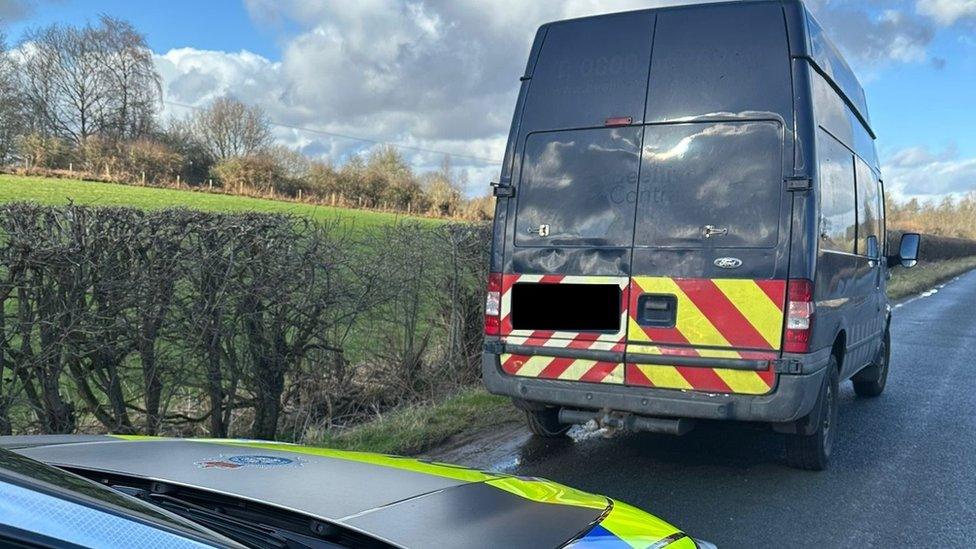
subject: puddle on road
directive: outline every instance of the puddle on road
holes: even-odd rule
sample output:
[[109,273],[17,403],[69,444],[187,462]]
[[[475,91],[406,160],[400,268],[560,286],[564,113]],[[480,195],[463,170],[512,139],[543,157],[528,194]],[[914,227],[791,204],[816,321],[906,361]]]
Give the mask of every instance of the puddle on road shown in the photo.
[[536,439],[522,424],[513,424],[448,446],[423,455],[421,458],[460,465],[480,470],[487,470],[505,473],[512,473],[522,465],[536,463],[564,452],[577,450],[581,446],[597,444],[606,439],[602,431],[590,432],[578,426],[572,427],[568,433],[568,437],[556,439]]
[[684,466],[694,465],[705,466],[718,464],[724,467],[750,467],[767,462],[779,462],[781,441],[776,435],[763,429],[746,425],[707,422],[700,425],[692,432],[682,437],[644,433],[621,432],[608,437],[601,431],[592,432],[575,425],[565,438],[552,439],[535,438],[521,424],[510,424],[426,454],[422,458],[460,465],[476,469],[503,473],[554,475],[549,470],[555,463],[569,464],[614,462],[624,455],[658,464],[680,463]]

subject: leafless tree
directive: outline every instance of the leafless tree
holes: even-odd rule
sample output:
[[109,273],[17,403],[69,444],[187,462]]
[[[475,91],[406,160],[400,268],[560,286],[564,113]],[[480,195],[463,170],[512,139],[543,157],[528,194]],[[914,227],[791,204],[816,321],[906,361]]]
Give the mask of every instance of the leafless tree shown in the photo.
[[4,361],[18,381],[42,431],[46,433],[71,433],[76,427],[75,409],[61,385],[67,348],[63,343],[70,338],[77,324],[73,309],[63,305],[74,301],[77,288],[65,283],[63,278],[72,259],[65,228],[54,213],[34,205],[4,206],[4,214],[0,220],[6,238],[1,252],[7,272],[7,288],[14,288],[15,307],[5,307],[4,314],[13,314],[9,322],[4,322]]
[[161,77],[155,69],[152,56],[144,35],[137,31],[129,22],[102,15],[93,33],[98,47],[96,61],[104,75],[108,93],[109,107],[107,111],[106,128],[112,138],[131,139],[147,135],[153,129],[155,116],[162,94]]
[[269,123],[263,110],[256,106],[249,106],[232,97],[223,97],[215,100],[209,106],[193,115],[193,125],[199,140],[206,148],[213,159],[219,161],[231,158],[248,156],[265,150],[272,144],[272,138]]
[[[179,210],[168,210],[144,216],[136,237],[128,243],[132,250],[131,287],[136,305],[127,311],[127,324],[134,328],[134,349],[139,359],[144,398],[145,433],[157,434],[165,419],[165,403],[172,392],[181,389],[188,377],[181,367],[182,363],[173,359],[171,341],[184,337],[183,328],[174,316],[178,303],[177,286],[182,279],[185,257],[183,246],[187,239],[190,228],[183,221],[186,212]],[[164,388],[168,388],[170,395],[164,394]]]
[[7,49],[6,38],[1,28],[0,30],[0,165],[8,160],[12,154],[16,136],[24,130],[23,125],[21,95],[19,87],[16,81],[16,68]]
[[185,222],[193,226],[187,245],[188,258],[184,275],[188,291],[193,298],[185,301],[181,315],[185,320],[186,334],[197,357],[202,362],[203,384],[206,397],[209,402],[209,428],[211,436],[224,437],[228,436],[233,410],[237,403],[241,372],[235,337],[233,292],[236,274],[247,257],[245,251],[239,248],[235,241],[248,229],[232,217],[188,216]]
[[488,255],[490,251],[490,224],[458,224],[439,225],[434,232],[442,252],[438,254],[446,262],[438,278],[438,285],[433,295],[437,296],[439,318],[446,332],[446,365],[451,368],[451,373],[460,384],[477,380],[483,343],[484,301],[483,285],[488,275]]
[[144,37],[128,23],[103,16],[97,26],[87,25],[83,27],[56,25],[29,31],[21,44],[23,58],[18,69],[21,88],[36,126],[44,130],[47,134],[66,138],[78,144],[97,134],[112,138],[127,138],[145,134],[150,128],[161,95],[160,78],[153,65],[150,51]]
[[29,31],[22,43],[24,54],[21,70],[25,94],[31,111],[51,134],[68,138],[79,144],[103,129],[105,122],[109,88],[99,62],[98,45],[95,40],[95,33],[90,27],[80,28],[58,25],[53,25],[46,28]]

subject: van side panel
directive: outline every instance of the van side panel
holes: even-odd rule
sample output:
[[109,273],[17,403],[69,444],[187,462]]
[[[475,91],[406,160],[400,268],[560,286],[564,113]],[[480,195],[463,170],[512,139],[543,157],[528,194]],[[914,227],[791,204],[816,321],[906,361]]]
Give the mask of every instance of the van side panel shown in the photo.
[[[817,312],[811,349],[816,350],[832,346],[841,333],[844,344],[841,377],[847,378],[872,360],[879,351],[887,301],[885,297],[880,262],[869,261],[863,240],[840,252],[821,235],[832,231],[830,206],[826,202],[826,186],[831,184],[834,168],[824,169],[841,161],[844,174],[844,185],[856,185],[856,164],[860,161],[870,167],[873,176],[879,177],[874,141],[861,119],[819,71],[811,65],[811,89],[817,126],[816,139],[818,166],[815,189],[819,211],[815,233],[822,236],[817,241],[817,259],[814,277]],[[858,198],[855,189],[850,189],[849,196],[853,197],[855,212]],[[849,235],[852,240],[859,241],[852,227]]]

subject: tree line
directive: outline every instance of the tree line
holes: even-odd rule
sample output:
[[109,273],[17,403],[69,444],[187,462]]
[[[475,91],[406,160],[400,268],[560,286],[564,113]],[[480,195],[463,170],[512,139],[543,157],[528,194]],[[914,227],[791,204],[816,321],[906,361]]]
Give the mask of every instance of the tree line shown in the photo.
[[48,207],[31,204],[0,205],[0,434],[23,432],[64,433],[95,430],[119,433],[241,435],[266,439],[299,437],[307,428],[330,426],[477,380],[482,330],[482,295],[488,251],[487,226],[476,224],[394,224],[365,233],[337,222],[321,224],[304,219],[262,214],[221,214],[187,210],[144,211],[126,208]]
[[472,219],[490,219],[493,206],[489,197],[466,200],[461,191],[465,175],[452,167],[447,157],[439,170],[421,174],[415,173],[394,146],[379,146],[364,156],[356,156],[339,166],[327,161],[308,158],[301,152],[276,144],[266,112],[230,96],[222,97],[182,118],[161,119],[162,83],[144,35],[126,21],[102,15],[97,22],[82,26],[54,25],[29,31],[12,50],[0,33],[0,163],[22,172],[69,176],[120,183],[187,187],[231,193],[314,201],[339,206],[392,210],[415,214]]
[[976,191],[971,191],[958,198],[947,196],[937,202],[919,200],[915,198],[902,203],[891,203],[887,205],[888,224],[890,228],[935,235],[976,240]]

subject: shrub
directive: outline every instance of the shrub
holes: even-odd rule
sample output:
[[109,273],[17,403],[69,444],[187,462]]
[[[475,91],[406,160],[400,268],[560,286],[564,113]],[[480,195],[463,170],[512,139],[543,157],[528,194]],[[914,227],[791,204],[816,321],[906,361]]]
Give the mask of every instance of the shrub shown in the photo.
[[174,181],[181,170],[183,159],[180,155],[163,143],[146,139],[140,139],[125,146],[124,170],[126,179],[150,184],[161,184]]
[[219,161],[211,168],[211,175],[220,182],[223,187],[240,193],[245,189],[262,193],[276,192],[276,185],[281,185],[286,179],[284,170],[272,155],[262,153],[244,157],[235,157]]

